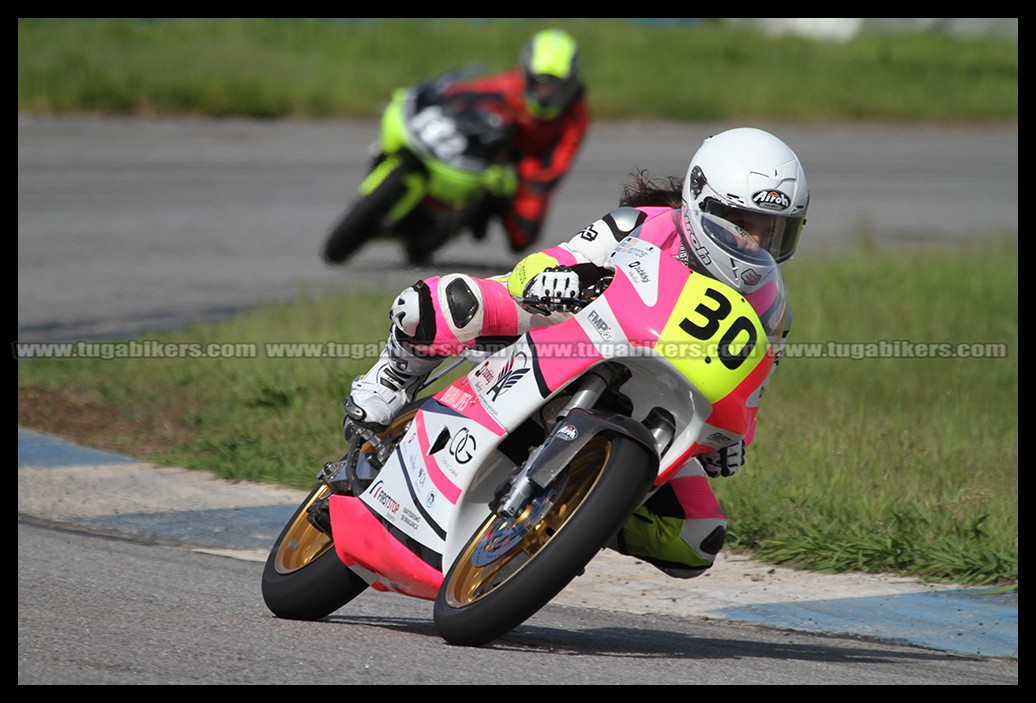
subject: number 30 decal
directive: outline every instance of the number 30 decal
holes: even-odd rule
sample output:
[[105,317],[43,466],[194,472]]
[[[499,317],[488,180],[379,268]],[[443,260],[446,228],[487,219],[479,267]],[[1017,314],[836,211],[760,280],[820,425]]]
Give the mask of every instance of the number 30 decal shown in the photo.
[[[749,319],[743,316],[737,316],[725,331],[719,341],[718,354],[721,361],[728,369],[734,370],[741,366],[751,353],[757,343],[757,335],[755,327]],[[698,325],[685,317],[678,326],[690,336],[703,341],[713,340],[721,328],[721,324],[730,314],[733,308],[730,302],[718,289],[706,288],[705,295],[717,302],[718,308],[712,309],[701,303],[696,306],[695,311],[705,319],[705,325]],[[731,347],[735,340],[743,332],[749,336],[737,354],[731,354]]]

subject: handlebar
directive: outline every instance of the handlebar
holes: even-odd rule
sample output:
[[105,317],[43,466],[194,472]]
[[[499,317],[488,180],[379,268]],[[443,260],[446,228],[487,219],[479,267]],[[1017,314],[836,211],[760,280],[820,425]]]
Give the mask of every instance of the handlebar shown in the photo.
[[529,310],[546,315],[556,312],[577,312],[591,303],[594,300],[586,298],[576,298],[544,297],[540,298],[534,297],[524,297],[519,300],[520,305]]
[[522,307],[545,315],[554,312],[578,312],[591,303],[604,292],[613,279],[613,275],[609,272],[596,280],[593,284],[586,287],[580,292],[580,296],[571,298],[551,297],[523,297],[518,302]]

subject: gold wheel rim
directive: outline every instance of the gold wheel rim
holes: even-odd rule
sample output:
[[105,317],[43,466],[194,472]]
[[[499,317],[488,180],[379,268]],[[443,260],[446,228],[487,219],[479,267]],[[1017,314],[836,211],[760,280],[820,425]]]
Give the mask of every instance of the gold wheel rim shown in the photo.
[[513,525],[530,519],[535,519],[521,538],[507,549],[503,555],[488,563],[481,565],[476,564],[479,551],[484,549],[486,541],[492,541],[492,536],[508,523],[495,515],[489,517],[459,557],[451,578],[446,585],[445,597],[451,607],[460,608],[471,604],[485,597],[513,577],[568,523],[598,481],[611,453],[611,442],[599,437],[592,440],[574,457],[558,480],[564,482],[548,509],[540,516],[534,516],[535,507],[530,506],[517,518],[509,523]]
[[328,495],[330,491],[326,486],[322,486],[310,498],[299,512],[282,540],[276,556],[275,567],[278,573],[287,574],[302,568],[321,556],[334,546],[330,537],[310,524],[307,518],[308,509],[312,504]]

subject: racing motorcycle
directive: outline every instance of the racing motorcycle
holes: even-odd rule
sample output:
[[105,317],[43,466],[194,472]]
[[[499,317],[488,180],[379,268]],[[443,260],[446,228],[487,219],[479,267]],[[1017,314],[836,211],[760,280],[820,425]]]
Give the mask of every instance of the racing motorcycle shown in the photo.
[[460,92],[449,94],[448,89],[457,79],[474,71],[470,69],[446,74],[439,78],[419,85],[395,90],[382,114],[379,134],[370,168],[351,204],[330,230],[323,247],[323,258],[329,264],[343,264],[373,238],[389,236],[400,242],[410,265],[426,265],[434,252],[467,227],[477,239],[485,236],[490,198],[510,198],[518,187],[513,148],[514,128],[510,115],[480,97]]
[[[264,568],[262,590],[267,607],[278,617],[315,621],[334,612],[368,589],[396,592],[434,602],[433,621],[440,636],[453,645],[479,646],[504,636],[547,605],[609,543],[638,506],[696,456],[741,440],[751,428],[774,358],[784,305],[783,284],[774,266],[774,291],[762,305],[715,279],[695,272],[636,235],[636,231],[613,251],[604,276],[576,299],[524,301],[541,305],[567,303],[580,309],[558,325],[534,328],[507,347],[454,359],[451,364],[470,362],[470,369],[440,390],[408,404],[385,431],[377,434],[346,422],[348,449],[342,459],[323,466],[316,484],[277,537]],[[448,363],[424,387],[451,369]]]

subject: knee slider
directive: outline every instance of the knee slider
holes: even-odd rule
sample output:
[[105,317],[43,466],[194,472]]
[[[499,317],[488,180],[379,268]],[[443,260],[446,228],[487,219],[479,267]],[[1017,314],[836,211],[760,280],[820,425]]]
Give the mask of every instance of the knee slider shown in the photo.
[[713,529],[711,533],[701,542],[701,549],[711,555],[717,555],[725,542],[726,530],[722,524]]

